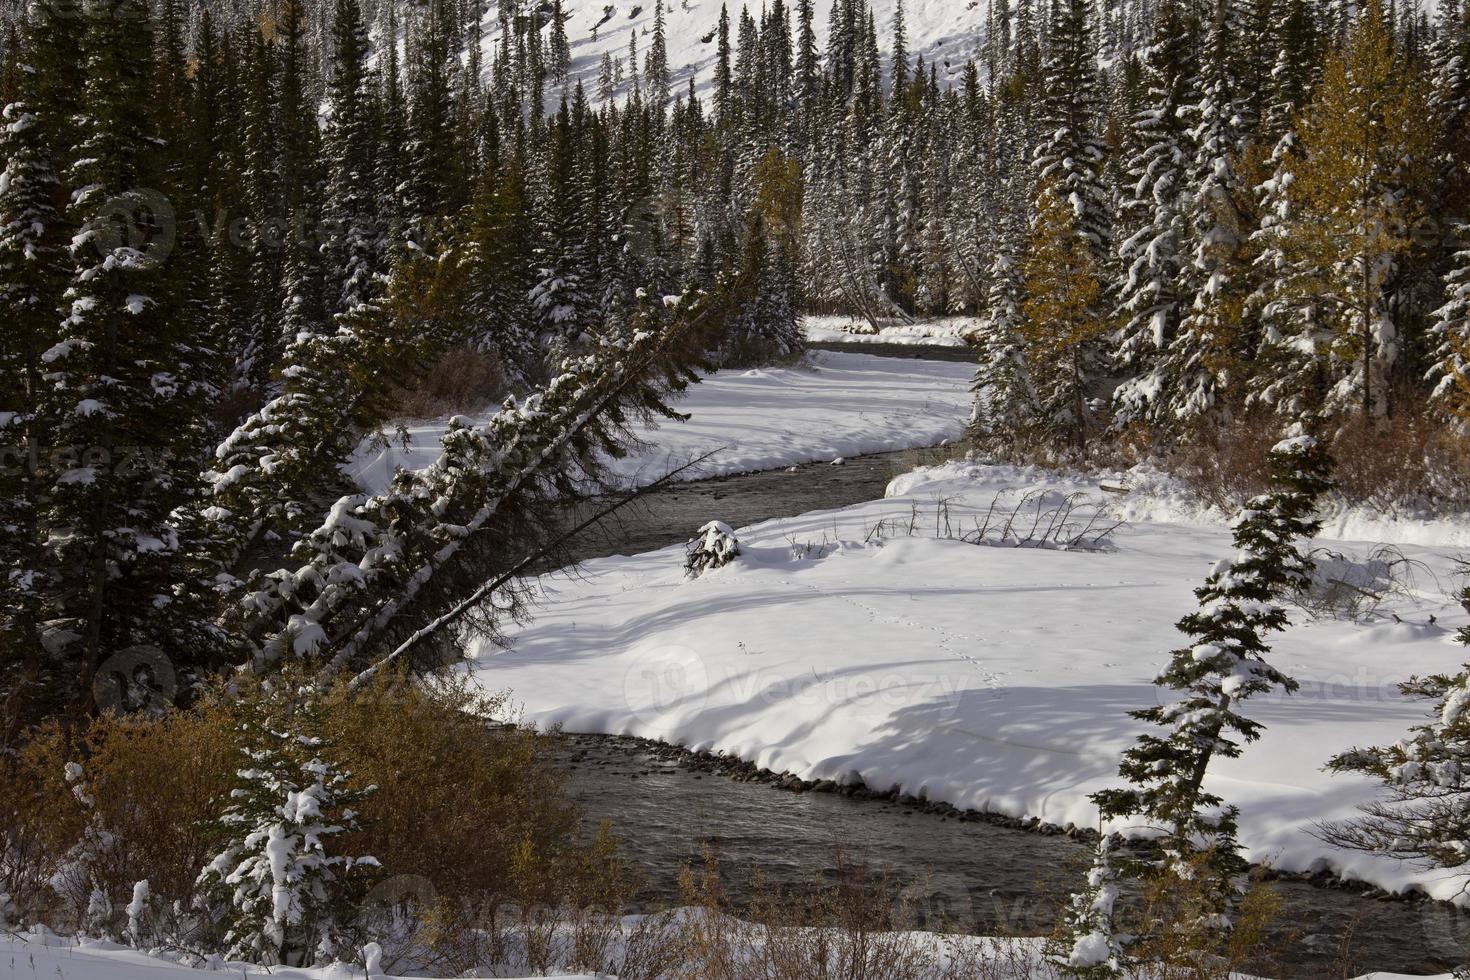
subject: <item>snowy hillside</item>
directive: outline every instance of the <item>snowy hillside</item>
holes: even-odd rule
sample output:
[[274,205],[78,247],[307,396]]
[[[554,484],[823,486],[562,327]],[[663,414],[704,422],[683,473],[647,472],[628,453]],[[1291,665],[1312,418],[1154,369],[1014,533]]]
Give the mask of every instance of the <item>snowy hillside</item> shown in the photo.
[[[562,0],[571,50],[570,87],[580,80],[591,94],[596,90],[600,63],[606,53],[626,64],[630,37],[636,33],[640,60],[650,44],[655,18],[654,0]],[[938,60],[941,79],[957,77],[966,60],[974,55],[980,40],[986,7],[977,0],[909,0],[903,4],[911,58],[922,53],[927,64]],[[716,33],[722,6],[720,0],[664,0],[668,50],[675,91],[685,90],[692,74],[700,91],[706,91],[712,83],[716,49]],[[889,52],[897,0],[871,0],[883,52]],[[500,43],[501,25],[499,10],[492,6],[483,21],[485,64],[489,65]],[[816,29],[819,49],[826,45],[827,4],[817,3]],[[732,26],[738,24],[741,2],[728,0]],[[760,15],[761,3],[746,4],[753,16]],[[618,94],[623,95],[631,85],[626,80]]]

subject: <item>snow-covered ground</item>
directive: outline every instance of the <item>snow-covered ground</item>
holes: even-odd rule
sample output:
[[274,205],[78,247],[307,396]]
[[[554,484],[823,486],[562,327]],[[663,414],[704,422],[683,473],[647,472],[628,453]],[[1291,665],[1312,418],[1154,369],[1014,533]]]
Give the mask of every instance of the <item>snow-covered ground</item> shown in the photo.
[[[223,964],[211,969],[196,969],[112,943],[88,941],[81,943],[53,936],[12,935],[0,937],[0,980],[185,980],[190,977],[247,980],[270,977],[280,980],[396,980],[392,975],[345,964],[313,969],[263,968],[239,964]],[[991,953],[995,961],[1034,962],[1039,952],[1036,940],[1014,939],[970,939],[948,940],[922,932],[910,935],[917,948],[930,948],[936,965],[947,961],[951,941],[967,944]],[[538,980],[570,980],[595,976],[591,974],[538,975]],[[1359,980],[1398,980],[1405,975],[1374,972]],[[1001,980],[1013,974],[1003,970],[985,975]],[[625,919],[624,929],[630,929],[637,922],[637,916]],[[1428,980],[1450,980],[1448,975]],[[1015,948],[1014,954],[1000,950]]]
[[867,321],[840,316],[805,316],[801,321],[807,341],[814,343],[833,344],[839,343],[859,345],[877,343],[898,345],[964,347],[969,343],[967,338],[976,334],[983,327],[979,319],[970,317],[949,317],[906,324],[885,325],[875,332]]
[[[601,61],[605,53],[624,62],[624,80],[616,92],[620,99],[632,88],[626,68],[630,37],[636,32],[640,69],[651,45],[655,14],[655,0],[562,0],[571,52],[569,89],[581,81],[590,97],[596,97]],[[966,62],[980,47],[986,6],[976,0],[909,0],[904,4],[910,58],[923,54],[928,64],[936,64],[942,81],[958,79]],[[674,92],[686,92],[691,73],[701,94],[712,86],[717,47],[716,35],[722,4],[713,0],[674,3],[665,1],[667,47]],[[490,66],[502,40],[497,4],[489,4],[483,23],[483,64]],[[890,52],[896,0],[871,0],[881,50]],[[819,3],[815,23],[819,50],[825,50],[829,6]],[[742,3],[729,2],[732,44],[736,42]],[[753,17],[762,14],[760,3],[745,4]]]
[[[719,454],[687,473],[685,478],[726,475],[862,454],[934,445],[960,436],[969,413],[973,368],[964,363],[884,359],[868,355],[814,351],[803,365],[789,368],[717,372],[693,387],[675,407],[692,416],[688,422],[661,422],[657,430],[646,434],[648,448],[612,465],[616,474],[630,481],[647,484],[694,458],[717,449]],[[403,432],[364,442],[347,465],[347,476],[367,492],[383,490],[397,467],[422,468],[438,459],[445,420],[404,423]]]
[[[1232,548],[1225,520],[1157,494],[1142,499],[1099,493],[1098,483],[1035,471],[960,463],[899,477],[886,500],[757,525],[739,532],[745,555],[726,568],[686,582],[679,548],[588,562],[576,574],[545,579],[546,603],[506,650],[481,646],[471,669],[485,688],[513,690],[529,721],[580,732],[627,733],[723,751],[810,779],[852,779],[970,807],[1087,826],[1097,823],[1088,793],[1115,784],[1119,754],[1143,728],[1126,713],[1157,702],[1152,679],[1182,638],[1172,624],[1196,604],[1191,592]],[[1395,686],[1414,672],[1453,670],[1465,656],[1452,634],[1467,618],[1448,593],[1457,585],[1452,547],[1427,541],[1459,542],[1463,527],[1415,526],[1402,554],[1418,563],[1411,584],[1362,623],[1295,610],[1293,627],[1275,642],[1274,662],[1301,681],[1299,694],[1255,700],[1248,710],[1269,728],[1241,759],[1213,765],[1208,787],[1242,808],[1241,836],[1253,859],[1292,871],[1326,867],[1394,889],[1415,885],[1449,898],[1465,883],[1391,862],[1332,850],[1312,835],[1313,822],[1350,817],[1375,791],[1365,779],[1324,773],[1327,758],[1351,745],[1392,741],[1425,717],[1425,706],[1403,700]],[[991,537],[1026,495],[1041,492],[1042,514],[1074,492],[1085,495],[1071,519],[1084,522],[1100,506],[1132,517],[1104,551],[986,547],[935,537],[936,525],[961,534],[990,513]],[[1348,556],[1366,554],[1379,538],[1318,542]],[[1038,498],[1031,496],[1011,526],[1029,529]]]
[[[392,980],[389,974],[378,972],[367,973],[362,967],[343,964],[311,969],[276,967],[268,969],[239,963],[220,964],[213,968],[199,968],[109,942],[85,941],[80,944],[68,938],[29,934],[21,936],[0,936],[0,980],[172,980],[183,980],[190,977],[216,977],[239,980],[268,977],[284,980]],[[570,980],[570,975],[564,975],[562,980]]]

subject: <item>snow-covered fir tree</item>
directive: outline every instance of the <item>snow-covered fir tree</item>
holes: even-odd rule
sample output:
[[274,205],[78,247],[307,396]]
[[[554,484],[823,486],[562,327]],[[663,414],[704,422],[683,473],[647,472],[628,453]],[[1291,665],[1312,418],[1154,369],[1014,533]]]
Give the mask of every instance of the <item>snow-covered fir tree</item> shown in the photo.
[[[1333,771],[1366,775],[1381,782],[1383,795],[1363,806],[1363,817],[1327,825],[1321,833],[1330,842],[1350,849],[1367,851],[1447,870],[1463,869],[1467,861],[1465,842],[1470,831],[1470,719],[1470,669],[1469,665],[1456,674],[1415,677],[1400,686],[1404,696],[1434,702],[1430,720],[1414,728],[1393,745],[1353,748],[1334,757],[1327,766]],[[1458,639],[1462,646],[1470,646],[1470,627],[1460,629]],[[1460,603],[1470,612],[1469,587],[1460,593]]]
[[1115,931],[1114,914],[1120,892],[1119,885],[1121,876],[1115,866],[1114,852],[1119,842],[1115,835],[1101,835],[1095,847],[1093,862],[1087,873],[1083,889],[1070,897],[1060,938],[1051,944],[1048,959],[1062,975],[1087,980],[1110,980],[1123,975],[1124,945]]
[[1197,879],[1202,906],[1195,911],[1199,923],[1208,929],[1227,929],[1236,889],[1235,878],[1247,869],[1236,840],[1238,809],[1203,786],[1212,760],[1239,757],[1243,744],[1258,739],[1264,725],[1243,712],[1247,699],[1277,690],[1293,693],[1298,683],[1269,662],[1269,637],[1288,626],[1285,597],[1306,582],[1313,565],[1298,547],[1320,531],[1319,499],[1329,486],[1330,457],[1323,443],[1296,426],[1269,453],[1272,491],[1248,502],[1234,530],[1235,556],[1220,562],[1196,595],[1200,606],[1176,625],[1191,641],[1175,652],[1155,683],[1177,694],[1176,700],[1130,713],[1163,731],[1141,735],[1123,756],[1119,774],[1132,786],[1093,794],[1105,821],[1139,820],[1160,834],[1161,861],[1147,873]]
[[1434,386],[1431,396],[1436,403],[1462,422],[1470,421],[1470,225],[1464,225],[1457,232],[1464,238],[1466,247],[1455,253],[1452,267],[1445,277],[1445,303],[1436,310],[1434,332],[1439,344],[1434,365],[1430,373]]
[[244,704],[237,734],[242,753],[230,799],[216,827],[223,848],[202,871],[198,882],[229,958],[269,966],[306,966],[333,961],[355,952],[344,945],[344,931],[355,912],[352,901],[366,891],[360,886],[379,864],[374,858],[343,853],[340,836],[358,829],[359,818],[355,808],[372,790],[350,788],[351,774],[332,759],[332,744],[318,735],[310,692],[292,690],[290,675],[276,680],[277,689],[255,692]]
[[1189,257],[1184,252],[1190,237],[1187,218],[1193,187],[1188,178],[1196,153],[1182,111],[1196,104],[1194,50],[1195,23],[1181,3],[1164,0],[1157,12],[1157,40],[1145,57],[1147,104],[1132,124],[1136,155],[1128,163],[1119,220],[1130,232],[1117,246],[1125,276],[1116,289],[1120,317],[1125,318],[1115,346],[1117,366],[1130,376],[1114,393],[1116,424],[1123,426],[1144,419],[1167,425],[1175,402],[1175,366],[1171,356],[1185,307],[1180,274]]

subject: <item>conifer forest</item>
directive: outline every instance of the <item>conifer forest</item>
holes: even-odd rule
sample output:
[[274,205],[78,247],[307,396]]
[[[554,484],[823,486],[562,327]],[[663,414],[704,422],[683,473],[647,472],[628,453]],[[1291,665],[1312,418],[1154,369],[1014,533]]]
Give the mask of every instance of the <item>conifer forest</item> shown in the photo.
[[0,977],[367,976],[591,976],[641,980],[803,980],[1463,976],[1470,970],[1470,271],[1470,0],[830,0],[455,0],[0,0]]

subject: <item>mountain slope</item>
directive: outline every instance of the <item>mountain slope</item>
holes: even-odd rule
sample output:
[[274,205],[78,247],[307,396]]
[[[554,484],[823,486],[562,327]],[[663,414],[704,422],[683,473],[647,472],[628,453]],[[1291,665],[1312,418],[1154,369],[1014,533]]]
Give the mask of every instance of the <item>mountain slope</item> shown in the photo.
[[[562,6],[571,49],[570,86],[580,80],[590,93],[595,92],[604,53],[627,62],[630,35],[636,32],[640,65],[651,43],[657,0],[563,0]],[[906,0],[905,11],[910,58],[923,54],[927,63],[938,61],[941,79],[957,77],[967,59],[975,55],[981,40],[986,7],[978,0]],[[667,42],[675,92],[686,90],[691,73],[701,93],[712,85],[721,0],[664,0]],[[891,50],[894,16],[898,0],[870,0],[885,56]],[[490,9],[483,24],[485,65],[489,65],[500,43],[501,22],[497,10]],[[825,47],[828,23],[827,0],[817,0],[816,33],[820,51]],[[731,1],[729,8],[733,36],[738,24],[741,4]],[[762,3],[747,5],[753,17],[760,17]],[[626,79],[617,94],[624,95],[631,85]]]

